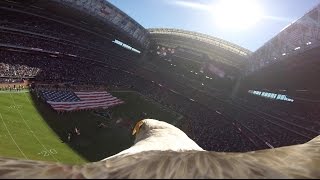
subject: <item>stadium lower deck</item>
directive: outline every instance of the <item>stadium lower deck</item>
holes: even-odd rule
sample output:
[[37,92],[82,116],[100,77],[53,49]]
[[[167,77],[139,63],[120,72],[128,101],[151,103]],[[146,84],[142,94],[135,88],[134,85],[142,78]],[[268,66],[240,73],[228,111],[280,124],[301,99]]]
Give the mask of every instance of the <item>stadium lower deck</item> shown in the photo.
[[[211,151],[240,152],[279,147],[294,144],[304,143],[320,134],[319,104],[312,105],[308,110],[298,111],[299,106],[286,102],[275,103],[271,101],[246,96],[229,99],[224,95],[214,92],[205,92],[177,78],[167,78],[174,75],[161,75],[136,63],[141,57],[134,53],[120,47],[109,41],[102,39],[98,36],[64,24],[23,12],[17,12],[16,9],[50,17],[51,15],[38,9],[16,7],[11,9],[2,1],[0,12],[0,83],[8,84],[25,80],[34,81],[37,88],[44,84],[52,86],[59,86],[74,91],[86,85],[93,87],[101,87],[127,103],[108,109],[108,113],[114,114],[111,120],[103,116],[106,112],[102,109],[98,115],[92,111],[78,112],[59,114],[44,103],[27,92],[16,91],[3,88],[0,94],[1,136],[0,156],[17,157],[74,163],[99,160],[116,153],[130,146],[133,140],[129,133],[134,123],[142,118],[153,118],[170,122],[181,128],[191,138],[203,148]],[[81,135],[74,138],[72,142],[67,142],[67,132],[77,125],[81,130]],[[107,129],[97,130],[97,121],[106,121]],[[123,120],[128,121],[128,126],[119,124]],[[148,115],[142,117],[143,112]]]

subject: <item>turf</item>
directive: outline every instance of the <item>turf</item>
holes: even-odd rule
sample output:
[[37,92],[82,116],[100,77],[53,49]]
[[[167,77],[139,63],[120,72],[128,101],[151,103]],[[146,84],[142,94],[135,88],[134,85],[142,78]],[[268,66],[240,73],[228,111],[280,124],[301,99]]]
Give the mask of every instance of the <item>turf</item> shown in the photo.
[[[115,96],[125,101],[125,104],[114,107],[108,110],[112,116],[112,118],[105,117],[89,111],[68,113],[60,115],[53,110],[44,102],[38,99],[29,92],[22,92],[18,93],[10,92],[0,92],[0,156],[49,161],[61,162],[71,164],[79,164],[96,161],[115,154],[131,146],[134,140],[131,134],[132,128],[136,122],[144,118],[152,118],[166,121],[178,126],[183,118],[181,115],[171,111],[152,101],[147,99],[135,92],[124,91],[122,92],[110,92]],[[67,139],[67,132],[74,129],[74,127],[80,128],[81,136],[73,135],[70,143]],[[98,122],[103,122],[108,126],[105,128],[98,128]],[[147,117],[143,115],[143,112],[147,113]],[[100,113],[105,111],[101,109]]]

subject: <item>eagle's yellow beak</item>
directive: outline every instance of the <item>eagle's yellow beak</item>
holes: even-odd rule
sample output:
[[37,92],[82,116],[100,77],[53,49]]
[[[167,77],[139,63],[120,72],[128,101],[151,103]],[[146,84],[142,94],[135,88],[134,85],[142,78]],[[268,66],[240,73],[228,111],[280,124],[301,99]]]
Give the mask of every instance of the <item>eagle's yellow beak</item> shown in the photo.
[[132,135],[134,135],[138,133],[139,133],[140,128],[143,124],[144,123],[143,120],[139,120],[141,121],[137,122],[132,132]]

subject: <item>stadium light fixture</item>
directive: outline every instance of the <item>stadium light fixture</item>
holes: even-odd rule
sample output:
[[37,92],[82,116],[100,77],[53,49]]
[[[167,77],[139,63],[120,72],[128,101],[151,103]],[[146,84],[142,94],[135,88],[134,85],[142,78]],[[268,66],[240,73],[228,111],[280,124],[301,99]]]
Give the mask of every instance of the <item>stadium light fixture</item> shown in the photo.
[[139,54],[142,52],[138,50],[120,41],[116,39],[113,41],[112,42],[120,46],[130,50]]
[[76,55],[71,54],[67,54],[68,56],[77,57]]

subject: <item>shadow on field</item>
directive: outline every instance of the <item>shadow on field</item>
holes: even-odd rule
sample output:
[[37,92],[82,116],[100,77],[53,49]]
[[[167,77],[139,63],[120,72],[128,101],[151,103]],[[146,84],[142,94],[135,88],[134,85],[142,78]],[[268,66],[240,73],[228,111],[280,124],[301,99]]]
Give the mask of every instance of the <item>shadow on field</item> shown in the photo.
[[[77,153],[85,159],[91,162],[98,161],[115,154],[125,149],[129,148],[133,144],[134,138],[131,134],[131,127],[127,127],[119,125],[112,120],[108,120],[104,118],[98,116],[89,111],[85,112],[76,112],[68,113],[60,115],[55,111],[47,104],[39,98],[37,97],[36,93],[31,93],[32,100],[39,113],[43,118],[51,129],[60,137],[61,143],[65,143]],[[105,128],[98,128],[99,121],[104,123],[108,126]],[[80,135],[76,135],[74,128],[76,127],[80,129]],[[68,132],[72,132],[71,141],[68,141]]]

